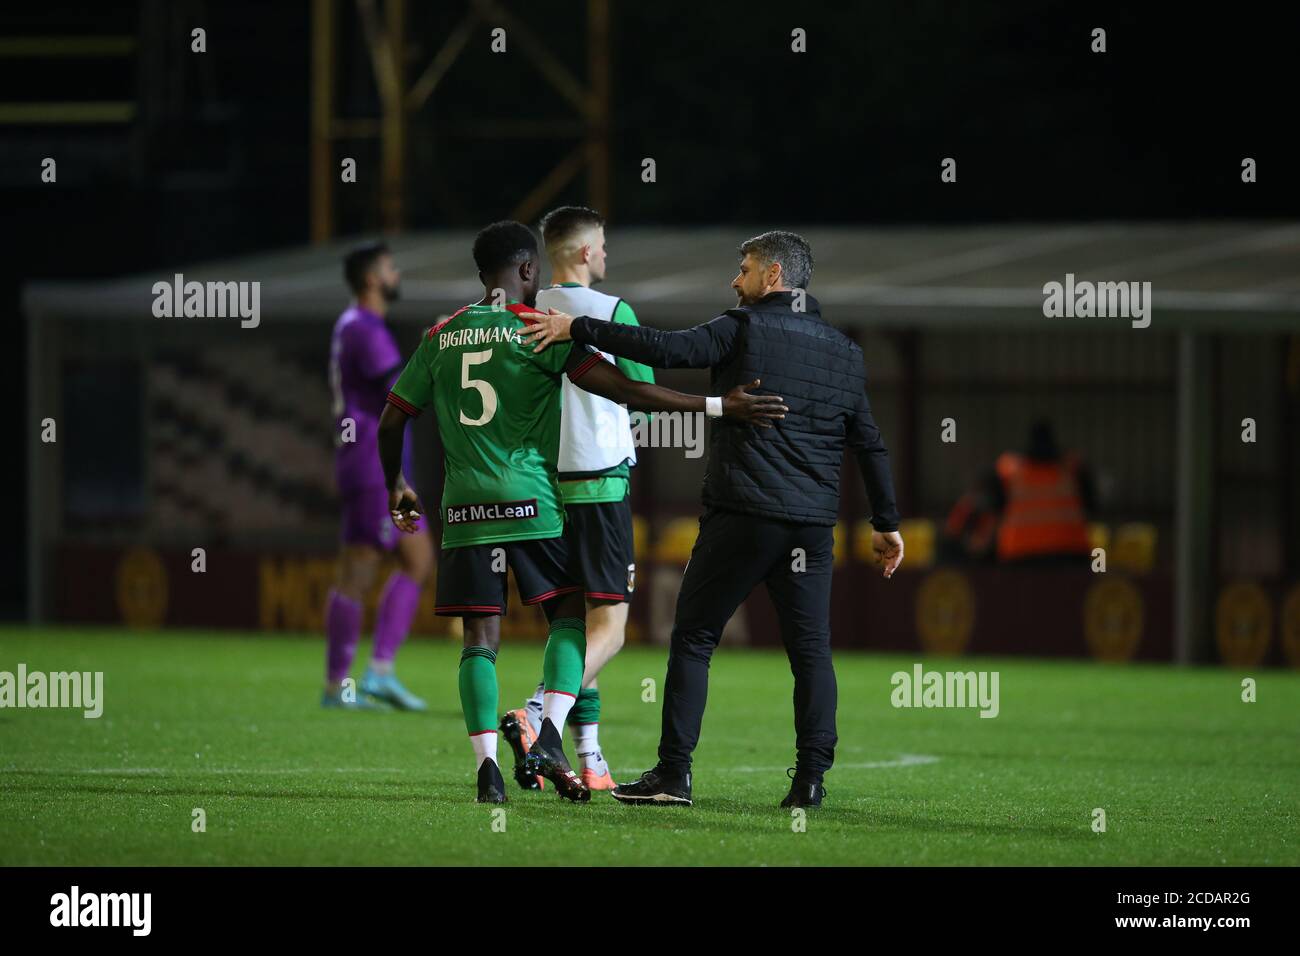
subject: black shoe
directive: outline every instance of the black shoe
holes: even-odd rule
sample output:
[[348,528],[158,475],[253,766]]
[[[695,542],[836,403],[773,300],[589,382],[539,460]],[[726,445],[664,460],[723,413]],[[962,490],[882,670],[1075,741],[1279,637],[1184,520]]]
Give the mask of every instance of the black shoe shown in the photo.
[[640,779],[632,783],[617,785],[611,793],[614,798],[624,803],[656,803],[692,806],[691,787],[691,775],[689,771],[684,773],[676,773],[657,767],[642,774]]
[[504,780],[496,762],[491,759],[486,759],[480,764],[477,780],[478,793],[477,798],[478,803],[502,804],[507,802]]
[[781,808],[790,808],[795,807],[808,808],[821,806],[822,800],[827,792],[822,785],[820,776],[801,775],[795,768],[789,768],[787,774],[792,780],[790,791],[780,804]]
[[527,738],[532,736],[531,728],[522,725],[516,711],[510,711],[503,715],[499,727],[500,732],[511,747],[515,757],[513,776],[519,786],[526,790],[542,790],[541,778],[525,770],[524,765],[528,751]]
[[551,721],[546,718],[536,741],[532,745],[524,761],[524,769],[530,774],[540,774],[552,783],[561,797],[576,802],[589,802],[592,792],[572,769],[564,753],[559,735]]

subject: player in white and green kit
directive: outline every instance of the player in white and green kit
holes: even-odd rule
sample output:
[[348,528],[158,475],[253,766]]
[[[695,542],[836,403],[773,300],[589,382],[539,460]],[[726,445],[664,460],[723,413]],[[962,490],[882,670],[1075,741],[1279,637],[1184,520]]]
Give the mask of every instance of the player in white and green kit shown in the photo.
[[379,426],[379,448],[395,526],[411,534],[423,509],[411,490],[398,482],[406,420],[431,406],[435,409],[445,461],[445,480],[440,510],[442,538],[437,574],[436,613],[463,617],[464,640],[459,679],[461,703],[476,760],[479,802],[501,803],[507,799],[496,756],[498,691],[495,667],[501,616],[506,610],[506,569],[512,568],[524,604],[541,604],[550,626],[543,664],[545,688],[541,729],[528,757],[528,771],[551,780],[562,797],[576,801],[589,800],[591,792],[567,763],[560,731],[582,685],[586,649],[582,574],[566,530],[558,476],[561,377],[633,409],[721,414],[762,427],[785,413],[779,397],[733,389],[726,396],[706,399],[631,380],[593,349],[567,346],[536,353],[518,335],[535,308],[541,270],[536,239],[523,224],[506,221],[487,226],[474,241],[474,256],[486,295],[427,331],[390,393]]
[[[599,743],[601,701],[597,678],[603,667],[623,646],[635,573],[629,470],[638,460],[627,409],[564,380],[562,392],[562,414],[558,466],[561,491],[572,538],[577,541],[586,602],[586,661],[582,686],[568,719],[583,782],[592,790],[612,790],[615,784]],[[639,324],[628,302],[592,288],[606,278],[604,218],[590,208],[564,205],[546,214],[539,225],[552,271],[552,284],[538,293],[537,307],[624,324]],[[542,682],[521,709],[506,712],[499,728],[516,753],[515,779],[525,789],[542,787],[542,779],[522,772],[525,756],[541,725],[544,689]],[[653,369],[626,358],[603,356],[635,381],[654,382]]]

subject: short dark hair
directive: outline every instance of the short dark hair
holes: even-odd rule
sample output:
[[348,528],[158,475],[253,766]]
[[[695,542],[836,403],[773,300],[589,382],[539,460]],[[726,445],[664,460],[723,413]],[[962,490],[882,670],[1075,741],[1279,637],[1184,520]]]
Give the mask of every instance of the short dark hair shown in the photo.
[[493,223],[485,227],[477,234],[473,247],[473,258],[480,272],[490,274],[512,265],[538,257],[538,247],[536,237],[528,227],[516,221],[506,220]]
[[773,263],[779,263],[782,268],[784,285],[792,289],[807,289],[813,270],[813,258],[810,245],[802,236],[788,231],[772,230],[746,240],[739,247],[740,257],[751,253],[765,269]]
[[383,241],[371,241],[358,246],[349,251],[343,261],[345,280],[352,291],[359,294],[364,291],[366,277],[381,257],[390,253],[389,247]]
[[587,207],[577,206],[562,206],[548,212],[541,220],[539,224],[544,241],[548,248],[564,243],[578,233],[589,229],[603,227],[605,223],[604,217],[594,210]]

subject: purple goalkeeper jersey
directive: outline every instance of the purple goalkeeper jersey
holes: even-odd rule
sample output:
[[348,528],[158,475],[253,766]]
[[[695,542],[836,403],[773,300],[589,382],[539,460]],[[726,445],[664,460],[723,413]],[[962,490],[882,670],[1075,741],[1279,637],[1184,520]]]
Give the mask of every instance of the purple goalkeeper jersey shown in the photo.
[[[333,328],[329,370],[336,438],[336,480],[341,494],[385,484],[377,446],[377,429],[389,389],[402,369],[402,358],[392,334],[382,317],[354,304],[342,313]],[[350,417],[355,423],[354,442],[342,442],[343,421]],[[409,475],[410,441],[404,446],[403,469]]]

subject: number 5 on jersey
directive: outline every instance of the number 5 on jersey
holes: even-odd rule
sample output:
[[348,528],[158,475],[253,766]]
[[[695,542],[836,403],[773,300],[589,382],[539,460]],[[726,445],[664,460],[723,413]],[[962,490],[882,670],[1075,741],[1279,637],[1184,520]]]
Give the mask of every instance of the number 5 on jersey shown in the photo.
[[482,413],[478,419],[469,419],[462,408],[459,415],[460,424],[472,426],[482,426],[491,421],[497,411],[498,401],[496,392],[488,381],[470,378],[471,366],[488,362],[492,355],[493,350],[489,349],[484,351],[462,353],[461,384],[463,389],[475,389],[480,393],[482,404]]

